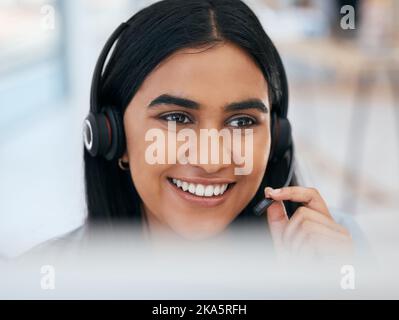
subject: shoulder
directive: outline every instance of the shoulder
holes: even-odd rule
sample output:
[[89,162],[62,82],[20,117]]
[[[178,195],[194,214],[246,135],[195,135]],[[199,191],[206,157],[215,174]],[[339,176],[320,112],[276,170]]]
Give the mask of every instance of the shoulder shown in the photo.
[[55,255],[54,254],[60,255],[75,251],[80,249],[82,245],[86,240],[87,236],[87,231],[88,229],[87,224],[84,224],[79,227],[71,231],[69,231],[47,240],[43,243],[39,244],[32,248],[26,253],[22,256],[27,257],[45,254]]
[[370,254],[371,252],[369,243],[367,238],[362,229],[361,229],[354,216],[335,208],[330,208],[330,212],[334,220],[339,224],[346,228],[350,233],[354,243],[357,252],[361,254]]

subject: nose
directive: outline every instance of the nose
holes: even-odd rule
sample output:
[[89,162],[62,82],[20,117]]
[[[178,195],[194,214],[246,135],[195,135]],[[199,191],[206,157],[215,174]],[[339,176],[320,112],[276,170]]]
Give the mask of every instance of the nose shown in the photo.
[[[234,167],[231,149],[231,137],[227,136],[229,132],[222,132],[215,129],[206,129],[203,131],[197,133],[196,146],[191,146],[191,148],[185,152],[184,157],[188,160],[189,164],[209,174],[213,174],[226,169]],[[188,153],[194,151],[195,155]]]
[[213,163],[209,162],[205,163],[199,163],[192,165],[194,166],[201,169],[208,174],[214,174],[224,170],[232,166],[233,166],[233,164],[223,163],[222,159],[220,159],[218,163]]

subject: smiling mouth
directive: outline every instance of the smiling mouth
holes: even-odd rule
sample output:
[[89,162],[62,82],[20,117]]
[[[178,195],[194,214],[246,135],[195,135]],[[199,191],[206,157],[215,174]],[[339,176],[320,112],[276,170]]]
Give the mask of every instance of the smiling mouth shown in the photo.
[[206,198],[211,198],[220,197],[233,187],[237,183],[228,183],[210,184],[206,184],[194,183],[174,178],[168,177],[167,180],[175,187],[181,190],[186,193],[199,197]]

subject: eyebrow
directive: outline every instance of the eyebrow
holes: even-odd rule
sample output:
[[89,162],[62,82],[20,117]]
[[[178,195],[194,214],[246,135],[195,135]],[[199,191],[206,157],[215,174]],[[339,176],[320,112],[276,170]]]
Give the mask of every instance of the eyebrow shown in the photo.
[[[200,104],[197,102],[192,100],[171,95],[167,94],[163,94],[153,100],[147,107],[153,107],[159,105],[165,104],[174,105],[190,109],[194,109],[196,110],[200,108]],[[268,113],[269,109],[261,100],[256,98],[251,98],[253,99],[248,99],[243,101],[230,103],[224,107],[225,111],[235,111],[251,109],[255,109],[259,110],[264,113]]]

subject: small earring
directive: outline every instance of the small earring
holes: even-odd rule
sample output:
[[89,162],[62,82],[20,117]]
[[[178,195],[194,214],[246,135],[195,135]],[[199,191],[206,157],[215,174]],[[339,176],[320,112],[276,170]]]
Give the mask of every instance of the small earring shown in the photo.
[[128,171],[129,169],[129,163],[127,162],[123,162],[121,157],[120,159],[119,157],[118,164],[119,168],[124,171]]

